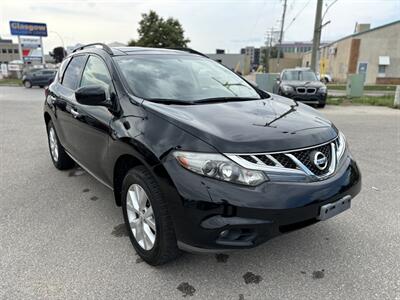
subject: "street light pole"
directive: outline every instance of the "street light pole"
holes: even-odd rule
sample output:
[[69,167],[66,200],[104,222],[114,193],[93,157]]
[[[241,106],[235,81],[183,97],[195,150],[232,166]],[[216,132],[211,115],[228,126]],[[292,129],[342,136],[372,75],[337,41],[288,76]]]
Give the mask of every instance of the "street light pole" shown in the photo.
[[313,43],[311,61],[311,68],[315,73],[316,71],[316,63],[320,44],[321,32],[321,18],[322,12],[323,0],[318,0],[317,2],[317,6],[316,11],[314,28]]

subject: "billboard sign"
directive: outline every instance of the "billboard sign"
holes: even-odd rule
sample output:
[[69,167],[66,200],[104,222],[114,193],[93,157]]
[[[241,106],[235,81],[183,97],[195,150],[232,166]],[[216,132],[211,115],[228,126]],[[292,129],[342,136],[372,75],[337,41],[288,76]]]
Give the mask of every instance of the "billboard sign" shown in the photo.
[[21,38],[21,47],[24,49],[36,49],[41,47],[41,43],[39,38]]
[[12,35],[25,36],[35,36],[46,37],[47,35],[47,25],[44,23],[18,22],[20,21],[10,21],[10,30]]
[[23,61],[26,62],[41,61],[42,59],[42,54],[40,49],[36,48],[37,49],[28,48],[24,48],[22,49]]
[[40,62],[42,61],[42,57],[40,56],[25,56],[27,57],[23,57],[23,61],[26,63],[31,62]]

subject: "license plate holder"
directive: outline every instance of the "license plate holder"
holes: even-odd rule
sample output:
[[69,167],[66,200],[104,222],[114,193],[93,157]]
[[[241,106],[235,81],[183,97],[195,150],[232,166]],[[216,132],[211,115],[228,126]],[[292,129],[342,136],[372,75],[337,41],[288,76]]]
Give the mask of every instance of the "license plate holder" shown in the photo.
[[347,195],[335,202],[326,204],[322,206],[321,206],[319,214],[317,218],[317,219],[322,221],[330,218],[350,208],[351,206],[351,198],[353,198],[349,195]]

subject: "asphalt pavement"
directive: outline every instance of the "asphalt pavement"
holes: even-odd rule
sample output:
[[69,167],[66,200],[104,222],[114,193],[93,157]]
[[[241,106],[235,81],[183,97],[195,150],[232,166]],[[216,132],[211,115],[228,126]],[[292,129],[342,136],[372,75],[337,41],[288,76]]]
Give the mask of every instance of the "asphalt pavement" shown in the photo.
[[352,152],[359,164],[363,175],[363,190],[353,201],[351,209],[327,221],[278,237],[256,248],[222,255],[201,255],[185,254],[179,259],[161,267],[151,267],[139,259],[131,245],[124,228],[121,209],[115,206],[112,192],[81,169],[61,172],[54,168],[49,157],[42,108],[44,97],[44,89],[26,89],[19,87],[0,87],[0,299],[180,299],[184,297],[191,299],[400,299],[400,110],[380,107],[354,106],[328,106],[320,111],[334,122],[346,135]]

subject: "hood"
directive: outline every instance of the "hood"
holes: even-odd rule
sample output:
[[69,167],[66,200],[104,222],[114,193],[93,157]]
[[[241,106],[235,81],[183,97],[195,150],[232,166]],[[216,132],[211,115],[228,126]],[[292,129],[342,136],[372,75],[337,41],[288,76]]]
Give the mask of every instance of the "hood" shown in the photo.
[[[144,109],[154,113],[208,143],[221,152],[228,153],[247,153],[280,151],[308,147],[329,141],[337,136],[337,130],[331,122],[327,120],[315,110],[301,103],[275,95],[268,99],[246,101],[189,105],[168,105],[146,101],[143,102]],[[184,149],[195,151],[197,149]]]
[[282,81],[281,85],[282,84],[285,85],[289,85],[295,87],[306,86],[310,87],[314,87],[318,88],[326,86],[321,82],[319,81]]

